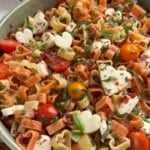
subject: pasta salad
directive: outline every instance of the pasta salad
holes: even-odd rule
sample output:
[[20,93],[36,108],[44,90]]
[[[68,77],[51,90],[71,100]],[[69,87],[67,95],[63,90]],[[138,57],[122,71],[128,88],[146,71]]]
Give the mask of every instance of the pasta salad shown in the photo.
[[148,13],[138,5],[136,0],[59,0],[54,8],[51,8],[45,12],[39,11],[33,16],[28,16],[24,22],[24,25],[15,32],[10,34],[8,39],[0,39],[0,48],[1,52],[0,59],[0,104],[1,120],[6,126],[16,141],[21,150],[122,150],[150,150],[150,18]]

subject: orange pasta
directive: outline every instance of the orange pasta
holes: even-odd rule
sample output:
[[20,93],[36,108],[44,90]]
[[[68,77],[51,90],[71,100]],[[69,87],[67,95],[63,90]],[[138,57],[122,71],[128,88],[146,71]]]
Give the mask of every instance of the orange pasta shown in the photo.
[[40,131],[41,131],[42,127],[42,123],[38,121],[34,120],[32,120],[24,118],[21,122],[20,126],[24,128],[29,129]]
[[38,74],[34,74],[36,75],[30,76],[27,80],[26,79],[24,83],[25,83],[27,87],[30,87],[34,85],[40,81],[41,79],[39,75]]
[[37,98],[40,103],[47,103],[47,94],[45,93],[39,93],[38,97]]
[[138,18],[139,17],[141,17],[145,15],[146,13],[146,12],[143,8],[136,4],[134,4],[134,6],[132,8],[131,12],[134,16]]
[[[29,130],[23,134],[21,134],[16,138],[16,142],[21,149],[22,150],[33,150],[34,148],[34,146],[36,142],[39,138],[40,136],[38,132],[33,130]],[[27,139],[28,143],[25,142]]]
[[66,125],[65,124],[63,120],[64,119],[61,119],[59,120],[53,124],[50,125],[46,127],[46,129],[49,135],[52,135],[57,132],[63,129],[63,127],[64,129]]
[[114,120],[112,120],[112,131],[124,137],[126,137],[128,133],[129,132],[127,128],[118,122]]
[[18,95],[20,99],[24,102],[27,100],[28,100],[28,95],[27,94],[28,88],[24,86],[20,86],[18,89]]
[[141,118],[142,117],[137,116],[133,116],[131,120],[130,119],[130,123],[132,127],[133,128],[138,130],[143,126],[143,122]]

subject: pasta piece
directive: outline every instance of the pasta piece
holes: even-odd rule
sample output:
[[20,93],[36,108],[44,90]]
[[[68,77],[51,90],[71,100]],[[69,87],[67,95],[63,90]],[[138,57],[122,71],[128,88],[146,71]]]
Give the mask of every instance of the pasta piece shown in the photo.
[[27,94],[28,88],[24,86],[20,86],[18,89],[18,95],[22,102],[23,101],[24,102],[28,100],[28,95]]
[[39,105],[39,102],[34,100],[35,101],[26,101],[24,105],[24,106],[26,110],[30,109],[37,110]]
[[57,134],[53,137],[51,142],[52,146],[54,149],[55,150],[71,150],[71,134],[69,130],[63,130],[61,133]]
[[47,103],[47,94],[45,93],[39,93],[37,98],[40,104],[41,103]]
[[149,113],[150,111],[150,106],[146,103],[145,99],[141,99],[140,101],[140,105],[143,111],[147,113]]
[[65,128],[66,125],[65,124],[63,120],[61,119],[56,122],[46,127],[46,129],[49,135],[52,135],[58,131],[63,130],[61,129]]
[[142,121],[141,117],[137,116],[133,116],[130,121],[130,123],[132,127],[133,128],[137,130],[140,130],[141,129],[143,125],[143,121]]
[[101,55],[101,51],[99,49],[95,48],[91,50],[91,53],[90,58],[96,60],[98,60]]
[[131,12],[134,16],[138,18],[143,16],[147,13],[146,12],[143,8],[136,4],[134,4],[134,6],[132,8]]
[[18,46],[16,51],[14,51],[13,56],[15,59],[22,59],[26,57],[26,56],[30,56],[32,53],[32,51],[22,45],[20,45]]
[[109,136],[111,137],[110,138],[109,145],[111,150],[126,150],[130,147],[131,143],[130,145],[130,140],[127,138],[113,134]]
[[31,76],[26,80],[24,82],[28,88],[29,87],[30,87],[34,85],[39,82],[40,82],[41,79],[39,75],[38,74],[34,74],[36,75]]
[[82,100],[78,101],[78,106],[79,104],[80,109],[84,109],[88,107],[90,103],[89,99],[86,95]]
[[[114,120],[112,120],[112,131],[121,136],[126,137],[129,131],[128,130],[126,127]],[[116,131],[116,129],[117,129],[117,130]]]
[[44,81],[46,82],[42,84],[40,89],[40,93],[49,93],[51,89],[55,88],[58,84],[56,80],[46,80],[48,81]]
[[58,88],[65,88],[67,86],[67,82],[65,78],[60,75],[62,74],[53,74],[53,79],[55,79],[58,83]]
[[[33,130],[29,130],[23,134],[20,134],[16,139],[16,141],[17,145],[22,149],[20,150],[33,150],[34,146],[36,142],[39,138],[40,136],[38,132]],[[25,144],[26,139],[30,142],[26,143]]]
[[20,127],[27,128],[25,129],[30,129],[34,130],[41,131],[42,127],[42,123],[38,121],[34,120],[32,120],[24,118],[21,122]]
[[5,53],[0,57],[0,61],[3,62],[9,62],[10,60],[14,60],[13,59],[12,55]]
[[112,103],[110,98],[108,96],[104,96],[96,103],[96,107],[95,107],[97,114],[99,111],[103,111],[106,112],[107,116],[108,115],[113,112],[114,112],[114,107]]

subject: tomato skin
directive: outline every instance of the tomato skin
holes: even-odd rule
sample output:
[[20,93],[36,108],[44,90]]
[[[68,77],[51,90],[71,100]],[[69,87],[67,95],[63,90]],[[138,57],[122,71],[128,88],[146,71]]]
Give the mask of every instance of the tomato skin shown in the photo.
[[36,117],[39,119],[43,118],[47,119],[51,119],[55,118],[58,114],[58,112],[54,105],[52,104],[44,104],[40,106],[39,107],[37,111]]
[[55,71],[59,73],[62,72],[63,72],[69,67],[70,63],[70,61],[64,59],[57,56],[57,54],[53,52],[49,52],[51,53],[44,53],[43,56],[42,56],[46,63],[48,64],[49,68],[50,68]]
[[7,64],[1,63],[0,64],[0,81],[2,79],[6,79],[9,75],[9,69]]
[[19,44],[20,43],[15,42],[17,41],[11,40],[7,39],[9,40],[0,40],[0,50],[1,50],[6,53],[10,53],[14,51],[15,49],[16,51],[16,49]]
[[76,101],[81,99],[85,93],[86,88],[84,84],[80,82],[74,82],[70,84],[68,88],[68,94],[74,99],[72,100],[76,100]]
[[123,61],[127,61],[134,60],[138,58],[140,54],[140,49],[134,44],[127,43],[123,45],[120,49],[121,58]]
[[150,148],[149,138],[143,133],[141,132],[135,132],[137,131],[133,132],[135,131],[131,132],[128,134],[128,138],[131,140],[131,146],[130,150],[149,150]]

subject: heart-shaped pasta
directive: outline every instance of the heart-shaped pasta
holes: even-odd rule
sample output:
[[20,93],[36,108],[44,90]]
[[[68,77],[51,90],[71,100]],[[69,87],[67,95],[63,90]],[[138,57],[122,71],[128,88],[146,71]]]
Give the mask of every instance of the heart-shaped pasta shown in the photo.
[[55,135],[52,139],[51,144],[52,142],[52,148],[53,146],[54,150],[71,150],[71,134],[69,130],[65,130],[60,133]]

